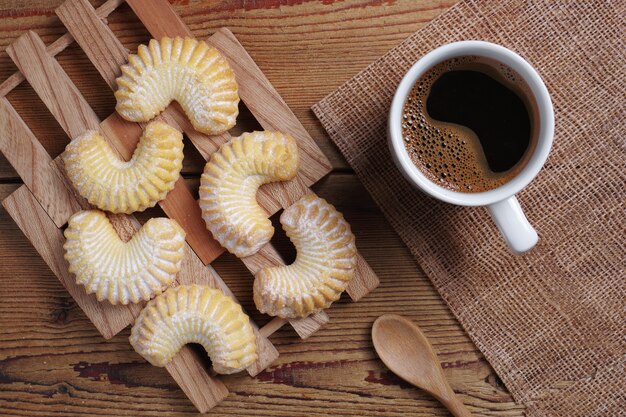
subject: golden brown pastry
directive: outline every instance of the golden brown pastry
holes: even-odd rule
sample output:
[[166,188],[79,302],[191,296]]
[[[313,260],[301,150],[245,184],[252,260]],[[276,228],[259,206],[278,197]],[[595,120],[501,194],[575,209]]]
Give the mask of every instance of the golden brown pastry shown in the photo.
[[77,284],[84,285],[88,294],[95,293],[98,301],[108,300],[112,304],[121,304],[136,303],[147,300],[160,293],[172,283],[181,267],[184,254],[185,233],[175,220],[164,218],[154,218],[145,223],[137,233],[127,242],[122,241],[103,212],[96,210],[87,210],[76,213],[69,219],[68,226],[64,233],[66,240],[64,245],[65,257],[69,264],[69,271],[75,275]]
[[182,168],[183,152],[182,133],[165,123],[156,120],[148,124],[131,159],[127,162],[120,159],[101,135],[94,131],[89,131],[69,143],[62,156],[68,176],[79,193],[98,208],[115,213],[124,213],[128,214],[154,206],[158,201],[163,200],[176,183]]
[[202,174],[199,192],[203,219],[216,240],[230,252],[239,257],[252,255],[271,239],[274,230],[266,212],[257,203],[256,194],[259,187],[264,183],[289,180],[295,177],[299,165],[297,144],[294,138],[288,134],[264,131],[260,132],[246,133],[226,143],[212,155]]
[[206,350],[217,373],[229,374],[241,371],[255,362],[257,357],[256,348],[256,338],[248,316],[242,310],[241,306],[220,291],[207,286],[193,285],[183,285],[170,289],[149,302],[139,315],[131,331],[130,342],[136,351],[154,366],[164,367],[186,343],[200,343]]
[[338,211],[331,204],[313,194],[308,194],[284,211],[280,217],[280,221],[286,233],[298,251],[294,264],[286,266],[264,268],[257,273],[253,287],[255,303],[260,312],[285,318],[303,317],[328,307],[339,297],[355,274],[357,252],[354,238],[349,225]]
[[152,39],[148,46],[140,45],[136,55],[130,55],[128,59],[129,63],[121,67],[122,75],[116,80],[118,88],[115,94],[117,101],[116,110],[126,120],[137,122],[146,122],[162,112],[174,99],[180,104],[195,129],[209,135],[221,134],[234,126],[238,111],[239,96],[235,76],[226,59],[214,48],[201,41],[190,38],[174,38],[164,37],[159,41]]

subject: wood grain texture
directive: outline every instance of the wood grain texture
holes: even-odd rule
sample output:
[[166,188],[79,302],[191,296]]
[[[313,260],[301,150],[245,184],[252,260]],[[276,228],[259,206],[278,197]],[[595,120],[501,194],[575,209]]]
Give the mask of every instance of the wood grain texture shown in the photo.
[[57,226],[62,227],[71,215],[80,209],[80,205],[76,200],[70,190],[66,185],[56,166],[52,166],[52,159],[6,98],[0,97],[0,151],[19,174],[24,183]]
[[[299,0],[248,2],[189,1],[174,1],[172,5],[196,38],[206,38],[223,25],[231,29],[328,157],[337,171],[314,187],[315,192],[335,205],[352,225],[361,252],[381,278],[381,286],[360,303],[353,303],[344,298],[331,309],[332,321],[305,342],[286,326],[273,334],[272,340],[282,354],[273,366],[253,380],[244,374],[226,377],[225,383],[232,391],[225,401],[211,411],[211,415],[344,416],[448,416],[447,412],[425,393],[408,386],[389,372],[373,353],[369,332],[374,319],[384,313],[401,313],[416,321],[432,341],[454,388],[476,416],[523,416],[523,409],[514,403],[487,363],[464,333],[430,283],[348,168],[310,111],[310,106],[455,2],[451,0],[398,1],[348,0],[330,2]],[[4,210],[0,207],[0,276],[4,285],[0,295],[0,405],[1,415],[47,416],[100,415],[166,416],[196,414],[196,410],[164,369],[152,367],[134,352],[128,342],[128,328],[106,343]],[[17,7],[0,5],[0,50],[29,29],[37,30],[47,45],[64,35],[65,29],[53,12],[63,0],[25,0]],[[27,83],[22,83],[7,98],[53,157],[62,151],[68,138]],[[58,60],[100,118],[105,119],[113,110],[114,101],[106,83],[74,44],[58,56]],[[250,273],[237,259],[227,253],[214,262],[214,267],[256,322],[262,324],[268,319],[254,311],[250,288],[240,277]],[[108,16],[108,25],[130,51],[151,37],[127,5]],[[0,155],[0,200],[18,188],[16,170]],[[185,148],[184,172],[195,177],[202,170],[204,159]],[[16,69],[5,54],[0,54],[0,81],[12,75]],[[294,250],[286,238],[278,236],[272,241],[280,254]],[[188,186],[197,188],[197,177]]]
[[[310,107],[377,58],[452,5],[455,0],[397,0],[391,3],[379,0],[348,0],[329,2],[297,0],[250,2],[215,2],[211,0],[172,1],[175,10],[197,38],[205,39],[223,26],[231,29],[309,133],[321,147],[336,169],[347,169],[345,162],[310,111]],[[0,29],[0,50],[29,29],[36,29],[46,44],[50,44],[67,31],[53,11],[64,1],[60,0],[24,0],[18,9],[0,6],[0,17],[5,18]],[[105,88],[92,88],[105,86],[83,52],[74,45],[59,55],[59,60],[73,80],[103,120],[113,111],[114,99]],[[32,120],[26,120],[36,136],[40,137],[53,157],[59,153],[67,142],[63,133],[55,124],[51,117],[36,117],[43,110],[39,99],[30,93],[27,85],[22,85],[8,97],[21,116],[32,115]],[[138,44],[146,42],[151,37],[129,7],[124,4],[107,17],[108,25],[128,50],[135,50]],[[10,59],[0,53],[0,80],[7,78],[17,70]],[[17,178],[15,172],[0,155],[0,178]],[[201,160],[188,158],[184,173],[199,173],[204,165]],[[95,6],[101,5],[101,1],[95,0]]]
[[[309,192],[308,187],[328,173],[331,168],[327,159],[239,42],[229,30],[221,29],[209,38],[209,42],[217,47],[229,60],[238,80],[240,96],[257,121],[267,130],[281,130],[292,134],[298,142],[300,157],[300,168],[296,177],[292,181],[266,184],[259,190],[257,199],[270,215],[279,209],[287,207]],[[110,61],[116,62],[120,65],[126,62],[124,56],[125,50],[109,28],[99,20],[93,7],[84,0],[68,0],[56,12],[110,86],[120,71],[111,66]],[[172,36],[192,36],[190,32],[168,3],[162,0],[149,2],[130,0],[129,4],[153,37]],[[179,106],[171,106],[161,115],[181,127],[206,160],[218,148],[220,144],[229,139],[229,134],[219,135],[216,141],[195,131]],[[361,257],[359,272],[351,284],[350,294],[364,295],[378,285],[378,279]],[[322,311],[313,316],[288,321],[302,338],[307,338],[329,320],[328,316]],[[203,228],[208,235],[200,216],[199,207],[189,208],[187,219],[189,223],[195,220],[194,226]],[[260,356],[257,362],[257,369],[263,369],[262,364],[270,362],[271,357]],[[94,45],[94,32],[100,32],[104,47]],[[215,144],[209,151],[205,143]],[[268,253],[274,251],[271,246],[265,249]],[[259,344],[269,344],[262,339]],[[261,349],[262,354],[266,354],[266,349]],[[160,205],[167,212],[168,207]],[[256,256],[263,259],[263,253]],[[165,202],[177,200],[169,198]]]
[[[243,373],[223,378],[231,394],[209,414],[217,416],[382,416],[398,417],[409,415],[445,417],[449,415],[437,401],[394,376],[374,354],[370,333],[373,321],[383,313],[403,314],[417,323],[432,343],[453,388],[476,417],[523,416],[523,409],[515,404],[482,356],[471,342],[407,250],[353,175],[338,173],[313,187],[317,194],[334,203],[352,225],[361,251],[381,277],[381,286],[360,303],[354,303],[344,296],[330,311],[333,320],[304,342],[288,326],[278,330],[271,338],[282,354],[271,367],[253,379]],[[7,213],[0,209],[0,274],[3,284],[0,301],[0,414],[34,416],[70,416],[84,414],[151,416],[195,415],[196,410],[165,370],[151,366],[133,351],[128,341],[129,328],[104,343],[101,336],[48,269]],[[241,280],[248,272],[237,258],[225,254],[213,266],[256,322],[263,323],[264,317],[255,311],[250,287]],[[289,256],[290,242],[280,235],[275,244],[277,250]],[[0,199],[11,193],[16,185],[0,185]],[[197,178],[188,185],[197,187]]]
[[[49,45],[46,49],[50,55],[55,56],[67,48],[74,40],[70,33],[65,33]],[[3,81],[0,87],[0,96],[4,97],[9,93],[23,81],[25,80],[24,75],[17,71]],[[118,7],[123,3],[123,0],[108,0],[100,6],[96,11],[98,18],[104,19]]]
[[13,218],[24,234],[33,244],[40,255],[49,267],[100,332],[107,339],[112,337],[132,322],[141,309],[141,305],[119,305],[115,306],[108,303],[101,303],[97,301],[94,294],[88,295],[83,287],[77,283],[73,275],[69,272],[67,263],[64,258],[64,251],[63,246],[65,239],[62,232],[52,221],[26,186],[21,186],[19,189],[5,199],[2,204],[7,211]]
[[[9,54],[23,74],[70,137],[76,137],[86,130],[98,130],[100,122],[97,116],[56,61],[48,54],[42,41],[34,32],[28,32],[10,46]],[[183,347],[179,353],[168,365],[168,370],[199,411],[206,412],[224,398],[228,391],[220,380],[210,376],[195,355],[190,354],[188,347]],[[81,300],[81,305],[105,337],[109,338],[132,322],[144,303],[132,304],[128,306],[114,306],[97,302],[93,296],[88,297],[82,288],[74,282],[71,294]],[[60,230],[42,229],[52,237],[37,236],[37,223],[29,223],[25,220],[19,224],[26,235],[39,245],[37,250],[46,256],[47,263],[66,285],[73,279],[66,266],[56,264],[52,257],[57,256],[56,263],[63,261],[63,247],[64,239]],[[119,235],[128,238],[138,226],[130,216],[116,215],[108,217],[116,229],[127,232]],[[19,199],[23,193],[9,200],[10,213],[17,216],[28,205]],[[186,279],[196,279],[188,276],[187,271],[181,271],[177,278],[179,282],[184,283]],[[184,264],[198,259],[189,249]],[[181,184],[193,205],[197,205],[181,179]],[[110,324],[114,320],[115,328]],[[26,213],[34,211],[26,209]]]

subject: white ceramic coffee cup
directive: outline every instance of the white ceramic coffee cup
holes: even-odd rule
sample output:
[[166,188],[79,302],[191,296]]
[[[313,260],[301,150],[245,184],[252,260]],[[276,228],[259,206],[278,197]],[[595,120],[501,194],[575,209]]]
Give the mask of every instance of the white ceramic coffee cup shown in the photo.
[[[538,242],[538,235],[525,216],[515,195],[529,184],[541,169],[547,158],[552,145],[554,129],[554,115],[552,103],[547,89],[541,78],[532,66],[517,54],[502,46],[482,41],[461,41],[442,46],[425,55],[410,68],[400,83],[394,96],[389,115],[388,126],[388,140],[391,153],[396,164],[402,173],[415,187],[436,198],[449,203],[466,206],[486,206],[502,235],[513,252],[519,254],[530,250]],[[405,147],[402,135],[402,117],[404,103],[414,84],[424,73],[436,65],[452,58],[470,55],[486,57],[500,62],[516,71],[528,84],[537,104],[539,129],[537,143],[524,168],[510,181],[492,190],[475,193],[467,193],[449,190],[431,181],[413,164]]]

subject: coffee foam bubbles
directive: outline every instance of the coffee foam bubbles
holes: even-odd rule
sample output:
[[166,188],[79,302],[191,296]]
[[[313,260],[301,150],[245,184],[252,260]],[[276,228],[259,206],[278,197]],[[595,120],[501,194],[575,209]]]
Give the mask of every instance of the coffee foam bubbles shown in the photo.
[[402,130],[405,147],[413,163],[432,181],[451,190],[463,192],[480,192],[495,188],[507,182],[519,172],[522,164],[518,162],[519,170],[515,167],[508,171],[499,173],[492,172],[489,168],[479,140],[475,133],[467,127],[431,119],[426,110],[426,103],[432,86],[440,75],[448,71],[471,68],[479,64],[492,65],[491,69],[509,83],[519,84],[521,79],[512,69],[499,63],[474,56],[466,56],[445,61],[426,72],[414,85],[404,105],[402,119]]

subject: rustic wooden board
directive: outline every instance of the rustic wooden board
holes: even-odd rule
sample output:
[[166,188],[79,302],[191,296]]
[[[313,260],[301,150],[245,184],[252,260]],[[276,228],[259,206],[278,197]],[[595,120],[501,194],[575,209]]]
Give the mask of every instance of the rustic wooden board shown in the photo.
[[[22,208],[36,205],[48,227],[30,225],[22,218],[16,220],[28,238],[35,238],[39,227],[48,238],[34,245],[55,273],[65,268],[65,274],[58,276],[65,285],[70,274],[61,260],[63,236],[59,229],[71,214],[80,208],[86,208],[90,205],[75,193],[59,159],[52,160],[8,101],[4,99],[0,114],[4,133],[17,134],[18,140],[3,146],[9,160],[19,173],[25,175],[27,188],[23,187],[6,201],[7,211],[16,217]],[[27,32],[6,49],[20,71],[0,86],[5,94],[20,82],[23,75],[70,139],[87,130],[99,130],[121,157],[127,160],[131,157],[145,124],[128,123],[114,113],[102,122],[53,56],[73,40],[65,35],[48,48],[34,32]],[[296,137],[300,148],[301,168],[297,177],[289,182],[268,184],[260,190],[258,199],[269,215],[292,204],[309,191],[308,187],[330,171],[330,163],[245,50],[230,31],[223,29],[209,39],[231,62],[239,82],[242,101],[265,130],[284,130]],[[127,51],[102,19],[119,3],[111,0],[96,10],[85,0],[67,0],[56,12],[110,88],[114,88],[120,65],[126,62]],[[198,282],[221,288],[229,295],[230,290],[209,264],[223,252],[204,227],[199,208],[181,177],[174,188],[160,205],[168,216],[179,221],[187,233],[188,253],[175,284]],[[186,346],[166,368],[201,412],[208,411],[229,393],[222,383],[209,375],[198,357]],[[129,0],[141,20],[149,18],[149,30],[161,33],[191,34],[165,0],[149,3]],[[212,138],[196,132],[177,105],[171,105],[159,118],[184,131],[205,159],[231,136],[225,134]],[[266,337],[288,322],[276,317],[260,330],[256,326],[259,360],[247,370],[252,375],[258,374],[278,357],[278,352]],[[355,301],[378,285],[378,278],[360,255],[357,275],[348,291]],[[91,320],[99,321],[97,328],[110,337],[136,316],[142,304],[129,307],[130,315],[119,315],[120,321],[112,328],[103,314],[86,311]],[[309,317],[289,321],[301,338],[307,338],[330,319],[324,311]],[[269,243],[261,253],[243,260],[250,272],[255,273],[261,266],[283,264],[282,258]],[[129,239],[140,225],[132,216],[110,215],[111,222],[122,238]],[[14,148],[16,144],[30,148],[30,155],[45,167],[44,180],[37,178],[28,169],[28,160]],[[42,181],[51,182],[52,195],[42,195]],[[56,193],[60,196],[61,208],[50,207],[50,215],[43,208],[54,204]],[[85,305],[95,302],[83,293]]]
[[[78,136],[87,129],[97,130],[100,123],[98,118],[60,66],[47,52],[43,43],[33,31],[23,35],[8,48],[8,53],[62,127],[71,138]],[[228,391],[221,381],[209,375],[203,364],[196,355],[191,354],[188,347],[183,347],[177,356],[168,364],[167,369],[200,412],[206,412],[224,398]],[[188,249],[183,266],[177,277],[179,284],[196,282],[199,278],[188,273],[189,264],[199,259]],[[108,217],[117,229],[120,225],[131,226],[130,235],[139,225],[131,216],[116,215]],[[50,254],[58,257],[58,263],[63,257],[63,238],[60,230],[56,228],[56,239],[52,243],[57,252]],[[134,315],[117,316],[114,312],[119,309],[111,307],[109,316],[113,316],[121,321],[114,329],[121,330],[134,320]],[[83,297],[85,304],[89,304],[88,308],[101,310],[106,303],[100,303],[93,297]],[[109,321],[98,322],[102,315],[94,315],[97,328],[103,328]],[[139,313],[143,303],[128,306],[135,313]],[[193,204],[197,205],[183,182],[182,187],[187,191]],[[205,281],[206,284],[218,287],[214,280]],[[64,283],[70,278],[66,267]],[[63,269],[55,265],[57,270]],[[82,288],[75,288],[76,292]]]
[[[327,173],[330,168],[327,160],[302,126],[230,31],[222,30],[208,40],[214,44],[222,45],[221,50],[229,53],[230,61],[239,63],[235,70],[239,81],[241,97],[264,128],[278,130],[282,126],[298,139],[302,160],[301,177],[286,183],[269,184],[259,193],[259,201],[270,214],[282,207],[287,207],[309,191],[305,183],[311,184]],[[119,67],[126,62],[127,52],[112,32],[98,17],[92,6],[85,0],[69,0],[57,9],[57,14],[110,87],[115,89],[115,79],[120,73]],[[148,4],[144,2],[130,3],[133,9],[147,25],[153,36],[190,36],[189,31],[166,2]],[[173,106],[162,115],[167,122],[178,127],[182,125],[205,159],[230,137],[226,133],[215,140],[195,131],[182,111],[178,106]],[[359,255],[359,271],[348,292],[356,301],[378,285],[376,276]],[[289,321],[303,339],[307,337],[328,321],[328,317],[323,311],[312,317]],[[181,208],[181,212],[187,213],[187,225],[207,234],[198,206]],[[110,136],[121,136],[121,132],[128,131],[128,123],[115,114],[108,119],[112,125],[120,124],[124,129],[118,129],[119,133]],[[126,145],[120,152],[128,159],[135,146],[130,133]],[[179,199],[171,193],[160,206],[175,204]],[[156,26],[153,22],[168,22]],[[308,178],[306,168],[311,169]],[[195,229],[195,235],[202,235]],[[266,251],[274,251],[270,246]],[[249,268],[253,274],[257,271]]]
[[[68,0],[57,9],[57,14],[107,83],[114,90],[116,86],[115,80],[120,74],[120,66],[126,63],[128,53],[112,32],[98,17],[94,8],[85,0]],[[199,246],[203,252],[197,253],[205,263],[209,263],[224,251],[208,232],[201,215],[199,205],[178,187],[185,187],[181,177],[174,188],[160,205],[169,216],[178,220],[187,233],[187,239],[195,251]],[[141,130],[138,124],[130,123],[122,119],[117,113],[113,113],[106,121],[106,136],[116,138],[111,141],[122,148],[117,149],[125,159],[129,159],[135,148]],[[194,143],[214,143],[213,139],[196,132],[189,124],[188,120],[180,108],[171,108],[159,117],[170,124],[180,129],[173,117],[188,126],[187,131],[194,132],[195,138]],[[306,338],[328,320],[326,315],[320,312],[318,317],[290,320],[301,336]],[[255,369],[261,369],[272,361],[276,351],[268,346],[260,357]],[[151,4],[150,7],[161,7],[161,10],[170,11],[169,5],[157,5]],[[156,16],[162,21],[171,21],[170,16]],[[260,345],[270,344],[265,340],[259,340]],[[289,194],[288,189],[284,188],[283,192]],[[139,10],[143,10],[146,6],[139,6]],[[225,139],[227,135],[222,135],[220,139]],[[241,46],[238,50],[245,52]]]

